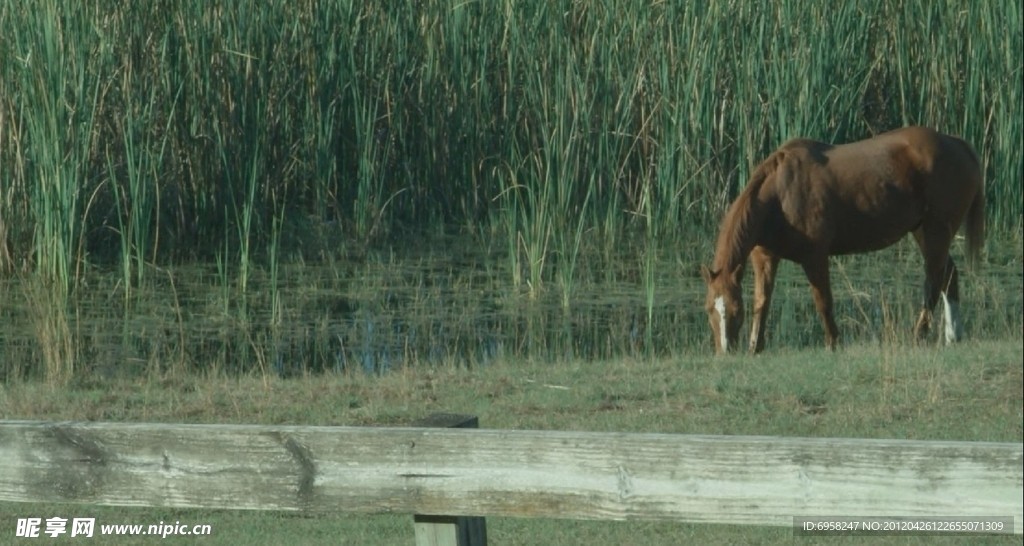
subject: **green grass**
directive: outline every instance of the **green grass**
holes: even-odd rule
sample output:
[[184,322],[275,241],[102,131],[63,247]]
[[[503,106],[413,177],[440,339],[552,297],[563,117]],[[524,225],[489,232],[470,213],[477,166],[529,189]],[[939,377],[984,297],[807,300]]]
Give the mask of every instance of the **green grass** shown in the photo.
[[[132,381],[83,383],[71,388],[56,388],[42,383],[24,382],[0,387],[0,418],[13,419],[328,425],[400,425],[437,411],[477,414],[483,427],[576,430],[1021,442],[1022,345],[1018,342],[967,342],[949,349],[901,347],[852,346],[833,354],[822,350],[780,351],[757,357],[714,358],[703,354],[685,354],[673,359],[545,362],[507,361],[470,371],[463,369],[405,370],[380,377],[359,374],[329,375],[285,380],[249,377],[153,376]],[[103,523],[155,523],[162,520],[212,524],[216,534],[202,544],[254,543],[271,544],[286,539],[303,543],[393,544],[413,541],[410,516],[308,517],[286,514],[156,509],[127,509],[0,503],[0,533],[13,533],[15,518],[33,515],[95,516]],[[488,518],[488,530],[493,544],[546,544],[701,543],[772,543],[791,540],[790,529],[632,522],[628,523]],[[883,538],[882,544],[931,544],[935,537]],[[880,539],[849,538],[854,543],[876,543]],[[991,542],[1019,544],[1019,536]],[[963,537],[947,543],[968,544]]]

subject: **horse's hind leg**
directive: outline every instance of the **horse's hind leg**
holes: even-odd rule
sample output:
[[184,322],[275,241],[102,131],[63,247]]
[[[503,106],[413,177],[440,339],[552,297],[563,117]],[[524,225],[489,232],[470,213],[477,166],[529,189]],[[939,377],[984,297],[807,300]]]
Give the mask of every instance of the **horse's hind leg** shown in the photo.
[[959,341],[962,337],[963,331],[959,308],[958,286],[958,273],[951,257],[948,261],[947,271],[951,271],[944,291],[940,292],[943,303],[944,342],[948,344]]
[[923,227],[913,232],[925,261],[925,273],[923,303],[915,328],[915,337],[920,340],[927,336],[931,326],[933,310],[941,297],[943,304],[943,338],[946,344],[960,340],[962,329],[959,312],[959,300],[958,271],[948,251],[951,238],[940,231],[936,236],[928,237],[937,230],[925,234]]
[[749,351],[755,353],[759,352],[764,349],[765,337],[765,328],[773,290],[779,257],[771,253],[762,247],[756,246],[750,255],[754,274],[754,296],[753,317],[750,336]]

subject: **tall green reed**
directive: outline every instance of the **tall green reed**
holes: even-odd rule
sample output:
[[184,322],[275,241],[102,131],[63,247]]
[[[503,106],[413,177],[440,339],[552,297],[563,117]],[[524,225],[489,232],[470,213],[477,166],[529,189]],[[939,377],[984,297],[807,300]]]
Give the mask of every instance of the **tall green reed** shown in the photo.
[[57,2],[43,2],[21,12],[26,26],[12,27],[5,57],[7,72],[16,82],[17,120],[14,125],[23,127],[25,167],[22,172],[29,204],[28,211],[31,227],[31,254],[37,275],[31,295],[38,340],[42,348],[45,380],[59,383],[66,382],[73,375],[77,352],[71,320],[73,312],[69,301],[80,271],[90,195],[85,191],[89,179],[96,176],[90,161],[96,137],[97,114],[103,107],[103,82],[96,72],[96,64],[110,56],[110,44],[99,37],[90,7],[81,5],[64,6]]
[[93,51],[93,28],[87,9],[78,5],[66,12],[55,2],[45,2],[25,14],[29,18],[27,27],[14,28],[10,61],[19,77],[19,116],[24,124],[25,152],[29,159],[25,173],[29,185],[33,233],[33,254],[38,271],[62,296],[71,293],[77,263],[81,258],[81,238],[87,195],[83,194],[84,181],[95,174],[89,170],[96,123],[94,116],[100,107],[102,83],[93,72],[94,58],[102,56],[102,51]]
[[[147,129],[151,124],[159,122],[154,118],[153,109],[158,102],[155,92],[138,112],[127,112],[123,120],[123,157],[119,158],[125,164],[117,165],[111,149],[106,151],[108,167],[108,181],[115,201],[120,245],[120,255],[126,307],[130,302],[133,287],[142,286],[147,263],[155,263],[157,258],[160,223],[160,189],[158,185],[167,155],[167,141],[170,128],[165,126],[162,135]],[[130,77],[130,65],[125,64],[125,78]],[[120,178],[120,172],[124,173],[125,181]],[[160,138],[159,142],[152,142],[156,138]]]
[[[978,149],[986,166],[992,230],[1020,230],[1022,150],[1021,2],[985,3],[969,11],[951,3],[909,4],[883,0],[831,5],[802,0],[763,4],[735,1],[707,3],[541,0],[458,3],[430,0],[415,3],[305,2],[255,4],[244,0],[184,1],[151,5],[14,1],[0,6],[0,20],[11,33],[0,44],[0,260],[28,264],[70,294],[75,270],[84,261],[120,260],[126,286],[142,283],[144,264],[220,259],[244,293],[255,269],[288,255],[324,257],[314,227],[327,226],[365,246],[402,245],[406,235],[461,231],[505,240],[512,283],[528,284],[537,296],[548,282],[560,286],[562,305],[571,305],[575,286],[583,279],[608,276],[623,247],[643,247],[651,258],[674,245],[709,239],[721,214],[754,166],[785,139],[800,136],[847,142],[906,123],[919,123],[961,134]],[[580,260],[590,248],[600,248],[602,259]]]
[[[22,29],[0,61],[14,129],[27,154],[30,134],[56,133],[24,117],[31,111],[67,130],[57,118],[29,105],[31,99],[59,103],[57,82],[79,82],[78,97],[107,95],[109,114],[83,142],[125,142],[124,127],[107,119],[152,121],[132,131],[132,150],[109,148],[113,166],[130,165],[125,155],[166,157],[153,187],[161,222],[149,236],[158,260],[215,254],[224,238],[239,239],[237,221],[248,222],[255,254],[265,251],[269,239],[274,195],[287,197],[292,216],[338,223],[354,238],[380,242],[396,231],[441,231],[462,225],[475,233],[507,229],[506,208],[497,198],[508,186],[494,170],[526,168],[518,183],[572,185],[547,192],[550,211],[584,218],[584,231],[612,249],[623,236],[645,231],[637,207],[646,176],[675,181],[657,200],[669,208],[659,221],[663,237],[677,237],[683,224],[707,232],[752,167],[785,139],[800,135],[845,142],[904,123],[922,123],[962,134],[980,150],[988,167],[994,224],[1004,226],[1019,224],[1018,186],[999,180],[1019,178],[1019,129],[1009,122],[1020,101],[1019,2],[961,10],[945,3],[902,4],[881,0],[831,6],[799,0],[763,5],[727,1],[706,5],[665,3],[505,2],[490,6],[429,0],[412,5],[341,3],[252,4],[227,0],[219,3],[189,1],[153,7],[90,5],[48,16],[28,3],[12,3],[3,8],[9,29]],[[28,42],[63,35],[74,26],[101,30],[65,39],[63,47],[81,58],[34,80],[24,75]],[[94,148],[65,158],[84,174],[86,193],[102,185],[109,164]],[[72,207],[87,248],[100,245],[107,217]],[[106,43],[125,44],[123,55],[88,46],[101,34]],[[89,115],[85,100],[74,98],[76,120]],[[25,241],[15,233],[8,245],[25,255]],[[119,173],[117,190],[128,196],[130,178]],[[99,188],[97,199],[112,203],[114,188]],[[259,182],[252,193],[253,155],[258,156]],[[42,196],[35,181],[16,190]],[[5,160],[17,149],[6,135]],[[245,220],[243,202],[252,202],[253,213]],[[99,75],[87,82],[71,72]]]

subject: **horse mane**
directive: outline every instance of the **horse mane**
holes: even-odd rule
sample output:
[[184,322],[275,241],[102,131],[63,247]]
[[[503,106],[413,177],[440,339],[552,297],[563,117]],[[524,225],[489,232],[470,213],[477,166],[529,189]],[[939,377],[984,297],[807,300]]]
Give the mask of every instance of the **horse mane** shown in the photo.
[[713,262],[712,269],[717,272],[738,272],[737,279],[742,273],[748,256],[753,248],[758,229],[763,219],[765,206],[758,201],[758,195],[769,176],[775,172],[782,158],[783,152],[777,151],[759,165],[755,170],[745,188],[730,206],[722,221]]

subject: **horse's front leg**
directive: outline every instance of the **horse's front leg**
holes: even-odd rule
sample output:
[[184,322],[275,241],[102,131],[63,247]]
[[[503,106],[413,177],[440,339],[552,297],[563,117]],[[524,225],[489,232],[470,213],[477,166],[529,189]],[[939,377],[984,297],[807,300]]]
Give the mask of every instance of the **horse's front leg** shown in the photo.
[[819,257],[810,259],[801,264],[810,283],[816,308],[821,319],[825,330],[825,342],[827,349],[835,350],[839,337],[839,332],[834,318],[833,307],[833,297],[830,285],[830,278],[827,254],[823,254]]
[[750,336],[749,350],[754,354],[763,350],[765,341],[765,328],[772,295],[779,258],[763,247],[757,246],[753,250],[750,257],[754,273],[754,294],[753,317]]

